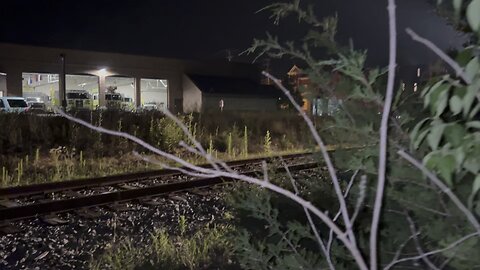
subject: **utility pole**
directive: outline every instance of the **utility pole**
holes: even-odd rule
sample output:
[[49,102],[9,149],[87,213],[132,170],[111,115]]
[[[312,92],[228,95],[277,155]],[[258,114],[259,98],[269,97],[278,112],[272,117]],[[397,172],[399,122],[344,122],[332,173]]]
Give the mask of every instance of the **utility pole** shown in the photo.
[[59,97],[61,104],[62,109],[65,111],[67,107],[66,92],[66,81],[65,62],[65,54],[60,54],[61,65],[61,69],[59,81],[59,87],[60,85],[59,93]]

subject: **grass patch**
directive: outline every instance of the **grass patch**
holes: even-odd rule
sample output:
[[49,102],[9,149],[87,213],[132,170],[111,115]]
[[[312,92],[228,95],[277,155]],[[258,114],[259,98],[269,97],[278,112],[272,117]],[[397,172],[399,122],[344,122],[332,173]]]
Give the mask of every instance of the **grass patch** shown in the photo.
[[102,255],[95,259],[90,264],[90,268],[94,270],[107,269],[117,270],[142,269],[238,269],[232,261],[233,253],[233,248],[228,236],[233,230],[232,226],[222,225],[207,225],[201,228],[192,234],[186,233],[185,226],[185,221],[179,220],[180,235],[171,235],[166,230],[162,229],[157,230],[151,234],[149,245],[142,247],[136,246],[134,242],[130,239],[124,239],[117,243],[106,249]]

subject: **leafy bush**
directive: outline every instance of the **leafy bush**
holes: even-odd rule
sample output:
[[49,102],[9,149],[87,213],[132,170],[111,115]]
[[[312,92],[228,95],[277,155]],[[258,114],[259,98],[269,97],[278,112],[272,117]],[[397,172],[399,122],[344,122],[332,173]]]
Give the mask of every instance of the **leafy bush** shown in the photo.
[[[454,1],[457,15],[462,22],[467,22],[475,37],[457,56],[458,69],[456,75],[442,74],[419,86],[426,88],[421,94],[395,90],[389,122],[386,182],[378,236],[378,260],[372,260],[383,268],[398,267],[472,269],[478,265],[478,251],[480,247],[478,221],[480,214],[479,142],[480,136],[478,118],[480,107],[480,71],[478,34],[480,29],[480,1]],[[277,37],[268,36],[266,40],[255,40],[249,52],[271,57],[290,57],[303,61],[311,83],[309,91],[327,97],[343,96],[345,102],[332,121],[321,126],[320,133],[329,144],[345,143],[353,138],[365,148],[351,151],[338,151],[333,154],[335,167],[347,173],[357,172],[361,181],[340,177],[343,192],[353,183],[346,201],[361,259],[372,255],[372,223],[372,215],[379,202],[375,198],[379,176],[379,133],[386,92],[385,69],[365,67],[366,53],[338,45],[335,40],[337,17],[317,20],[312,8],[303,10],[298,0],[288,3],[273,4],[265,9],[272,12],[276,23],[292,14],[312,29],[298,47],[292,42],[282,44]],[[307,217],[297,215],[304,212],[300,207],[293,205],[287,206],[280,195],[270,195],[254,188],[243,192],[234,202],[239,220],[238,226],[245,229],[234,241],[241,265],[246,269],[297,268],[309,269],[326,268],[352,269],[360,266],[350,252],[338,239],[332,239],[332,231],[319,220],[310,223]],[[296,187],[286,185],[282,180],[270,177],[270,181],[298,194],[324,211],[343,228],[347,226],[339,209],[337,198],[325,172],[319,181],[301,181],[305,176],[295,176]],[[313,196],[313,187],[322,187],[329,194],[330,202],[319,202],[320,196]],[[410,149],[415,157],[423,157],[424,167],[411,161],[405,149]],[[320,47],[328,52],[328,60],[320,60],[313,57]],[[426,179],[424,174],[429,168],[441,178],[437,183],[430,173]],[[332,73],[340,76],[341,83],[331,84]],[[428,111],[414,109],[423,104]],[[374,265],[363,267],[377,269]],[[253,223],[260,226],[248,226]]]

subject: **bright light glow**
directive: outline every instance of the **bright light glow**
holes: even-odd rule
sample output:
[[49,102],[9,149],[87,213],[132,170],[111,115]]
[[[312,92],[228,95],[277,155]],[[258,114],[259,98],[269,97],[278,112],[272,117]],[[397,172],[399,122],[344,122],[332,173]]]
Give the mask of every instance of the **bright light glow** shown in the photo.
[[102,68],[98,70],[99,77],[100,76],[106,76],[107,74],[107,69],[106,68]]
[[414,90],[413,88],[414,92],[417,92],[418,88],[418,84],[416,83],[414,83]]
[[417,71],[417,77],[420,77],[421,75],[421,68],[418,68]]
[[8,74],[1,72],[0,73],[1,76],[6,76]]

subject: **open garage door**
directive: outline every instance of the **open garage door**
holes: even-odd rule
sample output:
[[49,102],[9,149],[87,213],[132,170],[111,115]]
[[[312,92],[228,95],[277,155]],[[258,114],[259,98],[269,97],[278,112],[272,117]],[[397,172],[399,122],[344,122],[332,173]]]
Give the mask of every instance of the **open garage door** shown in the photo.
[[168,108],[168,81],[163,79],[141,79],[141,102],[143,110],[160,110],[164,108]]
[[105,97],[106,107],[110,109],[119,109],[131,111],[135,110],[135,80],[134,78],[119,76],[110,76],[105,79],[106,88],[106,92]]
[[60,103],[55,103],[55,94],[58,94],[59,86],[59,74],[43,73],[32,73],[26,72],[22,74],[22,86],[23,96],[26,98],[27,102],[32,108],[42,110],[51,110],[52,106],[60,105]]

